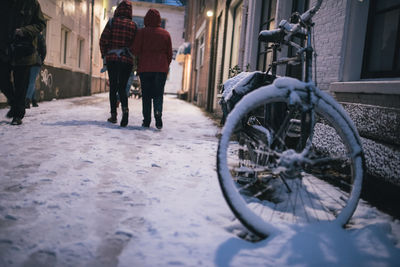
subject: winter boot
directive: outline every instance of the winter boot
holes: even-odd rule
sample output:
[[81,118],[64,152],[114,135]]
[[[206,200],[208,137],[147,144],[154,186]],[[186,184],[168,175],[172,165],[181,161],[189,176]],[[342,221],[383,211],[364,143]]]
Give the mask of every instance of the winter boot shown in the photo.
[[37,102],[35,98],[33,98],[32,101],[32,107],[38,107],[38,106]]
[[129,111],[128,107],[122,107],[123,114],[120,124],[121,127],[126,127],[128,123]]
[[160,112],[156,112],[155,117],[156,124],[155,122],[155,124],[157,129],[162,129],[163,125],[163,123],[161,118],[161,114]]
[[142,126],[142,127],[149,128],[150,124],[150,122],[148,122],[144,120],[143,119]]
[[22,123],[22,119],[18,118],[19,117],[14,117],[11,123],[11,125],[21,125]]
[[11,107],[10,110],[7,112],[6,117],[9,118],[13,118],[14,116],[14,111]]
[[117,121],[117,113],[115,112],[114,114],[112,111],[111,115],[110,119],[109,117],[107,121],[111,123],[116,123]]
[[30,100],[31,99],[27,98],[25,100],[25,109],[30,109]]

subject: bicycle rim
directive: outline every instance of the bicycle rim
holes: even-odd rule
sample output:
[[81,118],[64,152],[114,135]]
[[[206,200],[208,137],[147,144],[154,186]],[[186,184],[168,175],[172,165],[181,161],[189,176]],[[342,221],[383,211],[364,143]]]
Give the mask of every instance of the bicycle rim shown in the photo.
[[[357,205],[361,189],[363,158],[358,136],[351,122],[334,100],[323,94],[315,102],[315,122],[314,135],[310,152],[296,168],[285,168],[283,155],[290,153],[300,154],[302,150],[300,121],[301,107],[288,107],[288,100],[289,91],[271,86],[256,90],[241,100],[228,117],[219,144],[217,160],[218,177],[224,197],[237,218],[251,231],[262,238],[278,230],[279,226],[297,224],[304,225],[329,221],[344,226],[352,216]],[[281,108],[279,118],[265,118],[265,104]]]

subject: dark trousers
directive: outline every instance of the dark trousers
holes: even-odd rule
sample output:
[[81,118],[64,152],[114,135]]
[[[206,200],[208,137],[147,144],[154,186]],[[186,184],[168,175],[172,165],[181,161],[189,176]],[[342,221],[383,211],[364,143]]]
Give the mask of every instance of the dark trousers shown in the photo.
[[25,114],[25,99],[27,88],[29,81],[30,70],[30,66],[13,66],[9,63],[3,62],[0,61],[0,86],[1,90],[6,97],[11,108],[12,113],[13,117],[16,117],[22,119]]
[[117,113],[117,91],[119,96],[122,108],[128,108],[128,100],[126,92],[126,85],[133,67],[131,64],[123,62],[107,62],[108,76],[109,74],[110,89],[109,96],[111,113]]
[[157,116],[161,117],[162,116],[164,88],[167,76],[167,73],[159,72],[145,72],[139,74],[142,92],[142,107],[143,121],[147,124],[151,122],[151,115],[152,101],[153,99],[154,111],[154,116],[157,117]]

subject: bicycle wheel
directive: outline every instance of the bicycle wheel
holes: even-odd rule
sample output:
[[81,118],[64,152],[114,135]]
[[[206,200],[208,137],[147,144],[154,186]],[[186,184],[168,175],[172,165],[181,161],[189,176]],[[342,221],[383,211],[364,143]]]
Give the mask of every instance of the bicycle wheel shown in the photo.
[[[224,197],[235,215],[249,230],[261,237],[265,237],[290,224],[310,224],[328,221],[344,226],[354,213],[360,196],[363,173],[363,154],[358,134],[353,124],[342,108],[333,98],[317,89],[313,101],[315,117],[315,126],[310,138],[310,149],[305,156],[301,140],[302,126],[300,118],[305,106],[298,104],[292,104],[291,90],[287,88],[278,88],[274,85],[260,88],[245,96],[235,107],[227,118],[219,143],[217,159],[217,166],[219,181]],[[279,119],[266,117],[266,107],[280,107]],[[303,87],[295,90],[303,104],[307,94]]]

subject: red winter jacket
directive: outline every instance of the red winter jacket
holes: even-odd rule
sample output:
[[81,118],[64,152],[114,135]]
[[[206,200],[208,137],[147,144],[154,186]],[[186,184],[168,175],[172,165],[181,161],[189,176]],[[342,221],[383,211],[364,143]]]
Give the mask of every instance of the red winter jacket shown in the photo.
[[133,50],[135,55],[139,56],[138,73],[149,72],[161,72],[168,73],[170,63],[172,59],[172,47],[170,34],[161,27],[161,20],[160,13],[155,9],[149,9],[144,19],[145,28],[138,30],[137,34],[135,38]]
[[113,61],[125,62],[128,63],[133,64],[132,56],[128,54],[123,54],[119,57],[113,53],[109,53],[111,50],[124,48],[128,48],[132,54],[133,48],[133,41],[135,37],[136,27],[135,23],[132,20],[132,6],[130,1],[124,1],[119,4],[114,13],[113,19],[108,22],[101,35],[100,42],[100,46],[102,57],[106,57],[106,62]]

